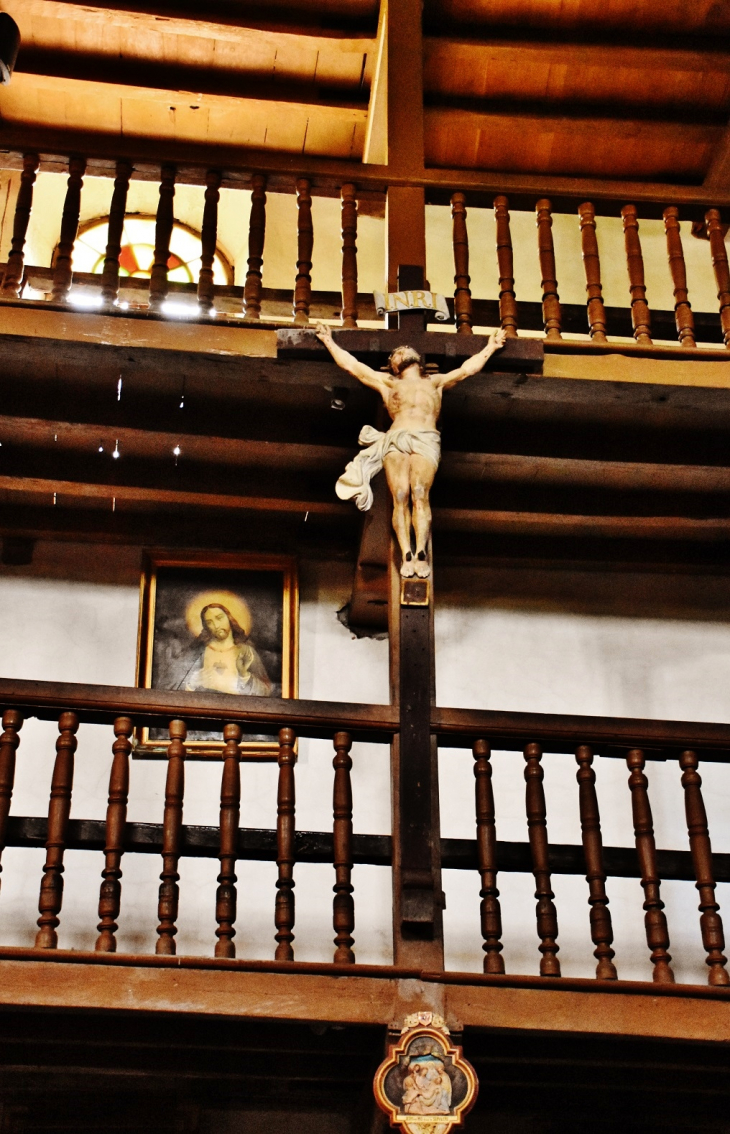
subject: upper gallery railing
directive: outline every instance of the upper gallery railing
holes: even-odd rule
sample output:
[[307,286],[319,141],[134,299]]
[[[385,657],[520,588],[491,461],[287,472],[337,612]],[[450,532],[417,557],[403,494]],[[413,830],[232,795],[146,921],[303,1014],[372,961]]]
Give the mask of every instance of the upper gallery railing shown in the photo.
[[[153,264],[148,286],[138,279],[120,279],[119,258],[130,180],[136,174],[132,162],[119,160],[109,206],[108,242],[101,274],[73,274],[72,253],[78,230],[86,160],[79,156],[69,157],[67,186],[58,240],[52,267],[25,265],[24,250],[33,203],[33,189],[40,163],[39,154],[25,154],[13,225],[12,245],[0,284],[0,299],[19,299],[27,282],[54,304],[65,304],[79,287],[97,296],[102,310],[113,311],[129,288],[146,287],[146,311],[165,315],[165,302],[171,293],[190,292],[196,294],[201,317],[224,313],[240,315],[253,326],[263,316],[305,327],[313,317],[337,318],[345,328],[357,327],[359,319],[377,319],[372,299],[358,292],[358,186],[352,182],[327,186],[326,193],[341,199],[341,294],[312,292],[311,274],[315,246],[311,196],[319,191],[311,177],[291,178],[297,205],[296,249],[292,249],[293,288],[290,294],[262,288],[267,190],[267,176],[253,171],[248,180],[251,200],[247,268],[243,287],[214,285],[213,264],[217,243],[219,198],[224,179],[220,169],[200,170],[205,189],[199,227],[201,234],[201,265],[197,285],[169,283],[168,274],[177,169],[167,164],[161,166]],[[474,204],[493,206],[496,229],[495,283],[498,287],[498,301],[473,299],[470,288],[467,195],[457,189],[449,195],[453,225],[454,295],[449,301],[458,332],[469,334],[474,326],[502,326],[510,338],[522,331],[543,330],[547,343],[557,343],[567,334],[586,333],[597,347],[606,344],[611,336],[632,336],[641,348],[652,348],[653,338],[676,339],[682,348],[694,349],[698,341],[730,344],[730,275],[725,239],[727,226],[717,208],[684,210],[657,201],[650,211],[663,217],[668,265],[675,300],[673,309],[649,311],[637,205],[601,203],[601,214],[621,216],[630,308],[607,307],[604,301],[597,234],[597,204],[579,199],[560,202],[561,209],[574,208],[575,224],[579,226],[587,304],[563,304],[559,299],[551,201],[543,197],[534,202],[537,236],[534,251],[541,279],[542,303],[518,301],[520,282],[516,277],[508,197],[498,194],[485,203],[484,194],[474,195]],[[696,234],[706,239],[717,290],[718,314],[692,311],[679,221],[692,223]],[[520,198],[520,211],[529,206]]]
[[[330,862],[333,869],[334,966],[355,965],[353,864],[391,865],[394,836],[353,834],[352,744],[363,740],[386,744],[398,731],[398,710],[385,706],[172,693],[139,689],[1,680],[0,685],[3,731],[0,741],[0,848],[46,846],[40,886],[35,950],[56,949],[62,915],[64,859],[68,848],[99,854],[100,878],[96,952],[116,952],[116,934],[127,903],[136,908],[135,882],[121,884],[124,855],[160,854],[161,868],[157,907],[156,954],[175,955],[179,898],[180,858],[186,856],[219,858],[218,889],[210,894],[210,947],[216,957],[234,958],[237,910],[236,863],[245,859],[276,861],[276,895],[271,894],[271,949],[277,962],[294,961],[294,886],[297,863]],[[717,881],[730,881],[730,855],[712,853],[699,772],[700,761],[730,763],[730,725],[521,714],[433,708],[430,729],[443,747],[471,750],[475,780],[475,839],[441,839],[440,867],[477,871],[481,881],[481,928],[485,974],[503,975],[502,920],[497,882],[500,870],[534,873],[540,976],[560,977],[557,915],[552,874],[582,874],[586,877],[590,928],[599,982],[617,980],[606,880],[610,876],[639,878],[642,891],[646,938],[654,983],[674,984],[668,927],[661,896],[661,879],[693,879],[699,895],[699,934],[710,986],[728,986],[723,930],[716,894]],[[57,722],[58,730],[47,817],[14,815],[11,805],[23,720],[34,716]],[[240,828],[242,734],[263,730],[279,734],[276,829]],[[326,738],[333,743],[332,828],[326,832],[299,832],[296,827],[295,770],[300,737]],[[220,729],[225,739],[222,761],[208,760],[205,773],[220,780],[220,822],[215,828],[184,825],[186,732],[202,723]],[[169,730],[162,823],[127,822],[134,729],[143,725]],[[85,722],[107,726],[112,757],[106,820],[70,819],[78,728]],[[541,760],[544,752],[575,753],[582,845],[557,845],[549,842]],[[626,761],[636,848],[603,847],[593,756],[614,756]],[[689,850],[657,850],[645,766],[656,758],[674,764],[683,793]],[[497,841],[491,760],[492,750],[523,753],[528,843]],[[0,953],[8,918],[0,899]],[[245,920],[249,920],[252,895],[247,887]],[[478,939],[479,911],[473,908],[474,935]]]

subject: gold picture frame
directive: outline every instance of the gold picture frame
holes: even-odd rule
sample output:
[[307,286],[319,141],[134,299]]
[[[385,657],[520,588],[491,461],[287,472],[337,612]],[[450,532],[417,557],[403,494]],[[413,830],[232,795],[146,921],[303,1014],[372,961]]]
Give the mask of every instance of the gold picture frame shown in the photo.
[[[299,600],[297,566],[294,557],[230,552],[171,552],[150,550],[144,553],[141,582],[136,675],[137,686],[143,688],[296,698],[298,689],[298,626]],[[142,727],[135,732],[135,755],[152,759],[166,756],[169,741],[166,730]],[[223,747],[222,733],[191,730],[185,745],[190,758],[220,758]],[[244,758],[260,760],[277,758],[278,744],[275,738],[262,735],[242,738],[241,751]]]

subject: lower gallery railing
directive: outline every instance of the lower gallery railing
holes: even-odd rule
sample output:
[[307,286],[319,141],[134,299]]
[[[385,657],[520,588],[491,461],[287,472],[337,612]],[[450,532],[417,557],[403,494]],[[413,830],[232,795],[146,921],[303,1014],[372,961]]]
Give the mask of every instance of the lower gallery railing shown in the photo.
[[[391,866],[392,836],[353,834],[352,745],[363,742],[388,743],[397,731],[397,713],[392,707],[246,698],[209,695],[171,694],[148,690],[2,680],[0,685],[3,731],[0,741],[0,853],[7,847],[45,848],[34,950],[56,950],[63,909],[65,852],[79,849],[99,854],[101,869],[95,951],[113,954],[126,905],[137,906],[133,880],[121,887],[124,855],[161,855],[155,953],[176,954],[181,857],[219,859],[216,896],[210,895],[210,947],[217,958],[234,958],[237,911],[236,871],[239,860],[276,861],[277,877],[270,908],[272,958],[282,963],[294,961],[295,874],[298,863],[332,863],[334,888],[332,915],[335,966],[354,966],[355,909],[352,876],[353,865]],[[730,726],[582,717],[565,717],[433,708],[430,728],[444,748],[472,750],[475,783],[475,839],[441,839],[441,868],[479,872],[485,974],[504,974],[498,871],[534,874],[540,976],[560,977],[557,913],[551,875],[585,875],[597,980],[616,981],[611,917],[606,889],[607,876],[639,878],[642,890],[646,941],[655,983],[673,984],[668,928],[661,896],[661,880],[694,880],[699,896],[699,944],[704,949],[709,985],[728,985],[722,922],[715,894],[717,882],[730,882],[730,855],[712,853],[698,766],[701,761],[730,763]],[[30,716],[57,722],[58,732],[47,817],[10,813],[23,722]],[[278,734],[276,828],[240,828],[242,736],[263,730]],[[327,831],[296,831],[295,772],[298,738],[328,739],[333,746],[332,829]],[[169,731],[163,810],[158,823],[127,822],[134,729],[164,725]],[[108,727],[112,758],[105,820],[70,819],[78,729],[82,723]],[[209,760],[195,769],[220,781],[220,818],[217,827],[183,824],[187,732],[202,725],[221,729],[225,740],[222,761]],[[542,753],[575,753],[582,845],[555,845],[548,841]],[[603,847],[593,762],[596,754],[626,761],[636,847]],[[645,766],[656,759],[675,763],[683,794],[689,850],[657,850]],[[528,843],[497,841],[491,752],[522,752]],[[478,937],[479,914],[473,906],[474,937]],[[0,943],[6,916],[0,899]],[[245,919],[250,917],[248,886]]]

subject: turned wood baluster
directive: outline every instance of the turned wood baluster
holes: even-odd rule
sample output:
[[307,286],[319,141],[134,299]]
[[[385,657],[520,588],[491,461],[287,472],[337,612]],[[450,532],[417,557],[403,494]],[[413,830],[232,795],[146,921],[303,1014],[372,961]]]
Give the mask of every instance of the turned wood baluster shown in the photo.
[[596,232],[595,208],[591,202],[585,202],[578,206],[579,221],[581,233],[582,255],[586,280],[587,313],[590,336],[595,343],[607,343],[606,328],[606,316],[602,293],[600,262]]
[[175,955],[176,949],[175,936],[177,932],[176,922],[178,913],[179,891],[178,883],[179,879],[178,866],[180,853],[184,787],[184,761],[186,752],[184,742],[187,735],[187,727],[183,720],[171,720],[169,727],[170,742],[167,755],[168,762],[165,791],[165,803],[163,825],[162,869],[158,900],[157,954]]
[[79,157],[69,158],[67,189],[62,216],[60,235],[55,255],[51,301],[58,303],[65,302],[72,285],[72,257],[74,244],[78,233],[81,199],[81,193],[86,166],[85,158]]
[[531,742],[524,748],[525,767],[527,824],[536,886],[535,896],[537,900],[536,910],[538,935],[542,941],[538,949],[541,953],[540,976],[561,976],[560,963],[557,957],[559,947],[556,940],[558,935],[557,913],[553,900],[554,896],[551,886],[545,800],[543,786],[544,773],[541,764],[542,751],[540,745]]
[[236,951],[234,942],[237,899],[236,885],[237,877],[235,871],[238,848],[241,792],[240,762],[241,756],[239,744],[242,736],[242,729],[238,724],[230,723],[224,726],[223,734],[225,743],[223,753],[223,767],[220,802],[220,870],[216,895],[216,919],[218,923],[215,957],[235,957]]
[[129,786],[129,759],[132,749],[131,737],[134,722],[128,717],[119,717],[114,722],[115,741],[112,747],[113,759],[110,776],[105,835],[105,863],[100,890],[98,912],[100,921],[97,927],[99,934],[95,947],[97,952],[115,952],[117,924],[121,902],[121,861],[124,850],[123,842],[126,821]]
[[63,712],[58,720],[59,736],[56,743],[56,756],[53,772],[48,817],[46,848],[46,857],[40,889],[38,929],[35,942],[35,948],[55,949],[57,945],[57,929],[62,904],[65,843],[70,810],[74,768],[74,756],[77,746],[76,732],[79,726],[79,718],[72,712]]
[[154,261],[152,266],[149,289],[149,309],[154,312],[160,312],[168,293],[168,263],[170,256],[170,243],[174,222],[174,203],[176,168],[171,165],[162,165],[158,205],[156,216]]
[[478,740],[473,744],[475,787],[477,850],[481,878],[480,907],[484,955],[483,967],[485,973],[505,973],[504,961],[500,954],[503,948],[501,940],[502,928],[497,875],[495,815],[492,781],[491,751],[487,740]]
[[244,286],[243,309],[246,318],[260,319],[261,303],[262,271],[266,221],[266,176],[257,174],[252,177],[251,209],[249,221],[248,268]]
[[294,960],[292,944],[294,939],[293,928],[295,921],[295,905],[293,872],[295,861],[295,785],[294,768],[296,761],[294,746],[297,737],[291,728],[282,728],[279,733],[277,815],[277,859],[278,873],[275,911],[276,943],[275,960]]
[[598,802],[595,788],[596,778],[592,765],[594,757],[591,747],[581,744],[576,751],[577,772],[576,776],[579,787],[579,808],[589,896],[591,937],[595,946],[594,955],[597,961],[596,972],[597,979],[617,980],[617,972],[613,960],[615,954],[612,948],[613,935],[611,918],[605,886],[606,876],[603,859],[603,849]]
[[644,773],[645,757],[641,749],[632,749],[627,756],[627,765],[631,773],[629,779],[636,847],[641,879],[641,885],[644,891],[645,930],[653,966],[653,980],[658,983],[673,983],[675,979],[670,964],[671,956],[667,951],[670,943],[663,902],[660,897],[660,880],[658,874],[652,815],[648,794],[648,781]]
[[119,290],[119,258],[121,250],[129,184],[133,167],[128,161],[120,160],[116,166],[116,175],[110,209],[108,232],[108,240],[101,279],[101,296],[105,307],[112,308],[116,302]]
[[216,170],[208,170],[206,174],[206,186],[202,228],[201,233],[201,265],[198,282],[197,293],[199,304],[206,314],[214,309],[214,278],[213,267],[217,243],[218,217],[218,208],[222,178],[221,172]]
[[358,210],[355,184],[348,183],[341,186],[342,256],[342,299],[341,322],[343,327],[356,328],[358,316],[357,299],[358,277],[357,248],[357,230]]
[[716,209],[709,209],[705,215],[710,246],[713,267],[717,286],[720,309],[721,328],[725,345],[730,350],[730,271],[720,212]]
[[631,301],[631,312],[635,339],[640,345],[652,346],[650,331],[650,313],[646,298],[643,258],[639,233],[639,226],[636,207],[630,204],[623,207],[621,211],[623,225]]
[[352,860],[352,797],[350,773],[353,764],[349,754],[352,742],[349,733],[342,731],[335,734],[333,742],[336,752],[333,765],[335,771],[333,797],[334,831],[333,837],[334,849],[334,864],[336,879],[334,888],[335,896],[333,904],[333,926],[336,932],[334,963],[354,963],[355,959],[353,949],[354,912],[353,889],[351,882]]
[[298,216],[298,248],[297,273],[295,282],[293,312],[295,325],[308,325],[311,300],[311,278],[313,243],[311,183],[307,178],[299,178],[296,183]]
[[40,162],[37,153],[24,154],[23,165],[15,210],[11,247],[0,291],[0,298],[17,298],[20,294],[24,265],[24,247],[33,203],[33,188]]
[[680,756],[679,762],[683,772],[681,782],[684,789],[685,808],[688,833],[697,889],[700,897],[700,925],[703,945],[707,954],[706,963],[709,967],[708,984],[717,986],[730,984],[730,977],[725,967],[727,960],[723,952],[725,945],[722,920],[719,913],[719,905],[716,900],[711,847],[706,813],[701,789],[702,781],[698,771],[698,758],[696,752],[687,749]]
[[555,258],[552,231],[551,202],[547,199],[540,199],[536,205],[536,220],[538,235],[538,248],[541,273],[543,298],[542,303],[545,334],[548,341],[561,340],[561,310],[557,286]]
[[7,823],[13,791],[16,759],[16,752],[20,741],[19,732],[23,724],[23,717],[16,709],[8,709],[3,713],[2,720],[3,732],[0,736],[0,857],[5,847],[7,834]]
[[466,220],[467,213],[465,193],[455,192],[451,198],[453,254],[455,273],[454,312],[457,333],[467,334],[472,333],[472,301],[470,287],[468,234]]
[[694,320],[688,297],[686,270],[678,217],[679,211],[677,207],[666,207],[663,214],[667,244],[668,260],[674,286],[675,310],[675,321],[680,344],[684,347],[695,347]]
[[517,338],[517,308],[514,285],[513,249],[512,245],[507,196],[497,196],[494,201],[494,209],[496,225],[496,245],[499,275],[499,306],[501,327],[505,332],[507,338]]

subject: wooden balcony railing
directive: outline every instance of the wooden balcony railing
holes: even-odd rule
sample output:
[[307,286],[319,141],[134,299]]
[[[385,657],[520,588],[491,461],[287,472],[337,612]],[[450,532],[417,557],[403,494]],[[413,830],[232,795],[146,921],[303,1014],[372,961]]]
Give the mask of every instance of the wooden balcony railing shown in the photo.
[[[366,201],[370,213],[376,197],[382,212],[387,192],[334,182],[330,174],[321,178],[290,176],[288,187],[297,200],[297,238],[291,252],[292,292],[262,288],[268,178],[257,171],[227,179],[225,170],[160,167],[154,260],[149,281],[120,277],[119,259],[129,183],[138,173],[128,159],[117,161],[109,208],[108,244],[101,274],[73,274],[72,252],[79,226],[81,192],[88,162],[77,154],[68,158],[68,179],[57,247],[52,266],[25,264],[25,245],[33,204],[33,187],[42,162],[39,153],[26,153],[23,158],[10,253],[6,265],[0,265],[0,298],[17,301],[28,285],[54,304],[91,296],[105,312],[131,308],[163,316],[167,298],[182,294],[197,299],[199,319],[215,315],[244,319],[247,325],[258,325],[263,315],[270,321],[306,326],[312,318],[339,319],[343,327],[357,328],[359,319],[378,319],[371,297],[358,291],[358,201]],[[673,310],[650,310],[646,287],[639,209],[632,203],[562,198],[556,204],[560,212],[572,211],[580,233],[586,285],[586,305],[560,303],[553,229],[554,203],[545,197],[508,199],[504,194],[465,193],[457,188],[449,194],[439,187],[426,197],[442,205],[449,199],[453,224],[454,292],[448,303],[459,334],[470,334],[474,326],[502,326],[511,338],[523,331],[543,330],[547,343],[561,343],[566,335],[589,334],[592,345],[604,348],[613,337],[633,337],[638,346],[649,350],[658,337],[694,351],[698,342],[730,346],[730,271],[725,241],[727,226],[718,208],[643,201],[643,215],[663,218],[668,266],[675,302]],[[241,287],[214,285],[212,268],[217,242],[220,187],[233,187],[251,193],[247,270]],[[184,178],[206,187],[201,199],[201,265],[197,284],[175,284],[167,279],[176,181]],[[312,219],[312,196],[318,194],[341,199],[341,293],[312,292],[312,264],[316,261],[317,241]],[[498,300],[473,299],[470,288],[468,210],[471,205],[494,208],[496,238],[494,276]],[[627,307],[609,307],[604,303],[597,231],[606,215],[622,219],[626,261]],[[509,208],[535,211],[537,235],[534,250],[542,284],[542,303],[520,301],[520,278],[516,278]],[[714,272],[718,299],[717,313],[693,311],[679,226],[688,226],[707,243],[707,256]],[[285,192],[287,178],[276,177],[273,191]],[[92,169],[109,175],[108,163]]]
[[[271,895],[272,951],[277,962],[294,961],[294,881],[298,863],[331,862],[334,876],[332,916],[337,971],[355,966],[353,864],[391,865],[395,841],[401,838],[399,816],[392,836],[352,834],[352,741],[388,742],[398,733],[398,711],[386,706],[164,693],[150,690],[2,680],[0,684],[3,730],[0,740],[0,847],[45,847],[34,953],[57,949],[63,902],[64,855],[69,848],[99,853],[101,874],[96,952],[115,953],[117,928],[124,917],[123,856],[131,854],[161,855],[156,954],[168,957],[176,952],[180,858],[186,856],[217,858],[220,862],[217,891],[211,895],[211,950],[216,958],[234,958],[237,909],[236,862],[243,859],[277,862],[276,894]],[[617,981],[606,881],[609,876],[638,878],[642,889],[647,948],[656,985],[673,985],[669,933],[661,895],[662,879],[693,879],[699,895],[699,929],[711,986],[730,984],[716,883],[730,881],[730,855],[712,853],[699,771],[700,761],[730,763],[730,725],[521,714],[433,708],[429,728],[442,747],[471,749],[475,779],[475,839],[440,839],[440,866],[478,872],[481,880],[481,931],[486,975],[504,975],[498,872],[530,871],[534,874],[540,976],[560,977],[557,912],[551,879],[554,874],[581,874],[585,877],[597,981]],[[222,730],[224,739],[218,827],[187,826],[183,822],[187,731],[204,723]],[[279,735],[276,829],[240,828],[241,736],[263,728]],[[47,817],[14,815],[11,804],[22,725],[29,716],[57,722],[58,734]],[[331,831],[297,831],[295,797],[296,740],[300,737],[326,738],[333,743],[333,822]],[[164,807],[159,824],[127,822],[133,731],[140,724],[169,729]],[[108,726],[112,759],[106,820],[70,819],[77,731],[81,722]],[[544,752],[575,753],[582,845],[555,845],[549,841],[541,759]],[[636,847],[603,847],[593,761],[596,754],[626,761]],[[674,763],[683,793],[689,850],[657,850],[645,765],[655,759]],[[493,750],[523,753],[528,843],[498,841],[490,761]],[[221,776],[221,762],[207,761],[208,775]],[[478,935],[479,912],[474,908],[474,934]]]

